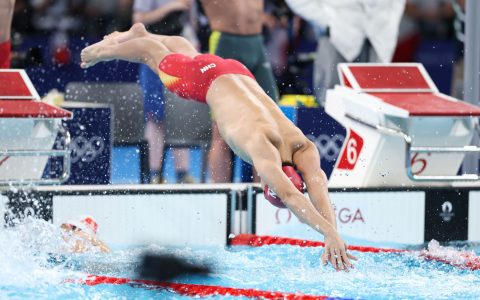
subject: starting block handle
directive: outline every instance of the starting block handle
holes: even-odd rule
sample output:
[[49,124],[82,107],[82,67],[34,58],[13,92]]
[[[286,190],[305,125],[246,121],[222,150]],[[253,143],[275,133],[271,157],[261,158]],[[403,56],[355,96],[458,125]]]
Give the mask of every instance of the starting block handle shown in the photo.
[[36,149],[28,150],[0,150],[0,156],[42,156],[59,157],[63,157],[63,167],[62,174],[58,178],[42,179],[32,179],[10,180],[0,180],[0,186],[19,185],[28,185],[32,184],[37,185],[47,185],[60,184],[64,182],[69,178],[71,171],[71,160],[70,149],[71,137],[69,132],[63,125],[59,125],[59,132],[61,133],[64,143],[64,148],[60,150],[34,150]]
[[451,147],[412,147],[412,140],[410,136],[401,131],[391,128],[376,124],[373,124],[367,121],[360,119],[349,114],[345,114],[347,118],[356,122],[383,133],[400,137],[404,139],[405,143],[405,165],[408,177],[413,181],[475,181],[480,180],[480,174],[446,175],[413,175],[411,162],[410,158],[412,153],[480,153],[480,147],[475,146]]
[[422,153],[452,153],[456,152],[465,153],[480,153],[480,147],[467,145],[469,146],[459,147],[411,147],[411,152]]
[[410,159],[411,153],[480,153],[480,147],[475,146],[453,147],[411,147],[411,143],[407,143],[406,156],[406,160],[407,174],[410,179],[416,181],[475,181],[480,180],[480,176],[477,174],[448,175],[416,175],[412,173],[411,167],[411,163]]

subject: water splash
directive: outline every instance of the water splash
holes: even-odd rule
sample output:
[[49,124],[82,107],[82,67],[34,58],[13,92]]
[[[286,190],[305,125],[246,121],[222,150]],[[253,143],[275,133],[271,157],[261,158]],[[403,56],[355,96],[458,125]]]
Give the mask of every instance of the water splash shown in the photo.
[[[130,278],[134,276],[140,255],[146,251],[156,253],[168,253],[179,256],[190,262],[207,262],[213,267],[214,273],[208,277],[195,276],[177,279],[180,282],[288,292],[299,292],[316,295],[327,295],[339,297],[370,299],[418,299],[433,298],[438,299],[465,298],[476,299],[480,294],[480,271],[469,271],[456,268],[439,262],[429,261],[415,253],[405,254],[395,254],[389,253],[377,254],[352,252],[360,259],[355,263],[355,268],[348,273],[335,271],[329,266],[322,266],[320,258],[323,249],[286,246],[268,246],[256,248],[244,247],[225,248],[221,247],[183,248],[167,248],[156,245],[133,247],[115,248],[112,254],[89,253],[85,254],[68,254],[68,244],[63,239],[59,228],[41,220],[28,219],[14,228],[0,229],[0,295],[10,298],[60,299],[155,298],[179,298],[165,291],[156,291],[128,286],[101,285],[90,287],[64,281],[85,278],[86,274],[106,275]],[[452,256],[454,248],[444,248],[433,242],[428,249],[433,253]],[[60,259],[52,262],[52,253],[57,253]]]

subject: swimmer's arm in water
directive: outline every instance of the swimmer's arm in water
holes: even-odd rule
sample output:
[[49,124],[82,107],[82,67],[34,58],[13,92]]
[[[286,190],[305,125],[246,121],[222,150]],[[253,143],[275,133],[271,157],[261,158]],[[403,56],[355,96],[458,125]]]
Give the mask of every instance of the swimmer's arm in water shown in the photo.
[[78,239],[75,241],[74,252],[76,252],[81,253],[86,251],[92,246],[97,248],[102,252],[107,253],[111,252],[110,248],[102,241],[96,237],[82,231],[76,231],[74,234],[82,239]]
[[91,242],[93,246],[97,247],[100,251],[106,253],[110,253],[111,251],[111,250],[104,242],[99,239],[93,236]]
[[[305,145],[293,154],[293,162],[302,176],[306,185],[310,200],[313,204],[318,212],[336,229],[336,225],[335,214],[329,199],[328,190],[328,180],[325,174],[321,169],[320,164],[320,159],[318,151],[316,147],[312,142],[308,141]],[[322,261],[325,265],[328,260],[332,261],[335,259],[336,251],[334,247],[334,251],[325,251],[322,255]],[[347,246],[344,242],[339,251],[349,259],[357,260],[355,259],[357,258],[347,252]],[[325,242],[327,246],[329,237],[325,236]]]
[[326,264],[328,256],[333,267],[338,270],[347,270],[352,267],[349,258],[355,258],[346,253],[346,245],[338,234],[334,226],[316,210],[312,203],[301,193],[297,189],[284,173],[281,167],[281,159],[278,150],[269,140],[261,142],[255,142],[256,146],[252,147],[250,153],[254,166],[262,179],[283,201],[286,206],[301,220],[315,230],[321,233],[325,236],[325,252],[322,256],[322,262]]

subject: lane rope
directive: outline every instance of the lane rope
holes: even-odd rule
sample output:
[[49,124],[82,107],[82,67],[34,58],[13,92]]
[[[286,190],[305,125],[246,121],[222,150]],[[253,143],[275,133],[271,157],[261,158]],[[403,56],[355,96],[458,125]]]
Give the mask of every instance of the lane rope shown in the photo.
[[226,287],[221,286],[179,283],[166,282],[162,282],[150,280],[135,279],[115,277],[105,276],[89,275],[85,280],[76,281],[84,285],[93,286],[103,284],[122,285],[126,284],[133,285],[141,285],[150,288],[156,288],[165,289],[180,295],[196,297],[204,297],[217,295],[222,296],[228,296],[243,297],[265,299],[277,299],[300,300],[313,300],[336,299],[347,299],[345,298],[312,295],[297,293],[290,293],[267,291],[255,289]]
[[[272,236],[259,236],[251,234],[240,234],[230,239],[230,245],[239,246],[248,246],[257,247],[271,245],[288,245],[304,247],[323,247],[325,246],[324,242],[282,237]],[[408,250],[402,249],[381,248],[375,247],[357,246],[349,245],[348,248],[349,250],[362,252],[381,253],[392,253],[409,252]]]
[[[474,253],[455,251],[454,253],[438,254],[432,253],[427,250],[415,251],[403,249],[383,248],[375,247],[357,246],[349,245],[348,250],[370,253],[408,253],[415,254],[427,260],[435,261],[451,265],[458,268],[475,271],[480,269],[480,256],[475,255]],[[272,236],[259,236],[252,234],[240,234],[230,239],[230,245],[235,246],[245,246],[258,247],[272,245],[287,245],[303,247],[323,247],[325,246],[324,242],[282,237]]]

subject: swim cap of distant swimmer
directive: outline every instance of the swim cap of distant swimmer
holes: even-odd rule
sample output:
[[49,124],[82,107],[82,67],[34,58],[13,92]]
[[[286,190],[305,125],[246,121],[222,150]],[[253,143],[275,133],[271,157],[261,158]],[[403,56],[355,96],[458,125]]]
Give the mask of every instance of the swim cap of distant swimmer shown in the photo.
[[71,220],[66,221],[64,224],[75,226],[77,228],[91,235],[96,235],[98,227],[98,225],[96,221],[90,216],[80,216],[76,218]]
[[[298,190],[303,194],[305,191],[305,186],[303,181],[301,177],[297,172],[294,166],[285,162],[282,166],[283,171]],[[264,191],[264,197],[273,205],[280,208],[286,208],[286,206],[277,194],[265,184]]]

